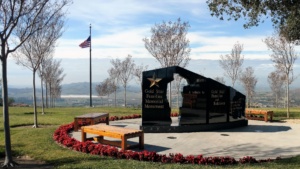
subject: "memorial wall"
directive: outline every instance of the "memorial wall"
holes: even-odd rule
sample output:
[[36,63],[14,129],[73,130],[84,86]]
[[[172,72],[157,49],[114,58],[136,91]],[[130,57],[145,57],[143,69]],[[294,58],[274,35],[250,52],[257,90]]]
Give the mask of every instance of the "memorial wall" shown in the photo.
[[245,120],[245,95],[244,95],[233,88],[220,83],[212,79],[202,76],[178,66],[170,67],[146,71],[143,72],[142,97],[142,126],[170,126],[172,122],[170,115],[171,111],[167,97],[167,87],[169,83],[174,80],[172,76],[176,73],[185,78],[188,83],[182,90],[182,104],[179,110],[180,117],[179,120],[179,126],[185,126],[209,124],[220,123],[228,123],[240,120]]

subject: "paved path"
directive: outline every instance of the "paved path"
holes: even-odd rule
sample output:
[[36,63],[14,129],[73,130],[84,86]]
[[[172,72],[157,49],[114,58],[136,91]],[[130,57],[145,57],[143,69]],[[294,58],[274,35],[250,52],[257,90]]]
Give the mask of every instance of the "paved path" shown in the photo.
[[[175,133],[145,133],[145,150],[151,151],[155,151],[160,154],[179,153],[183,154],[184,156],[189,155],[197,155],[201,154],[205,156],[231,156],[237,159],[246,156],[251,156],[257,159],[261,159],[281,157],[283,158],[287,157],[291,157],[296,155],[300,155],[300,124],[283,123],[273,122],[268,122],[249,120],[249,125],[246,127],[242,127],[234,129],[222,130],[206,132]],[[109,125],[138,129],[141,123],[141,119],[129,119],[131,120],[112,121]],[[76,140],[81,140],[81,131],[70,133]],[[128,140],[138,143],[138,138],[132,138]],[[174,124],[176,122],[176,118],[172,118]],[[137,149],[133,149],[136,151],[141,151]]]

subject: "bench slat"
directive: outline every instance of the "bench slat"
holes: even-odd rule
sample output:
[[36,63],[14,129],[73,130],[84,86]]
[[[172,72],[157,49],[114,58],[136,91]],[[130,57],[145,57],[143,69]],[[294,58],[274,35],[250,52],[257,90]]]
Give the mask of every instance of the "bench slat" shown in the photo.
[[93,130],[101,132],[109,132],[107,131],[112,132],[120,135],[129,134],[133,134],[141,131],[142,130],[138,130],[126,128],[119,127],[106,125],[92,125],[90,126],[83,126],[84,130],[88,130],[91,131]]

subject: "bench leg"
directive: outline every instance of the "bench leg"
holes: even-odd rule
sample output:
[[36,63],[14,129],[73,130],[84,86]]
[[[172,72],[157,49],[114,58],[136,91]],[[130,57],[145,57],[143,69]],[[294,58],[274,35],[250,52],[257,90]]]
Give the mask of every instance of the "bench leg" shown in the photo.
[[86,140],[86,134],[82,129],[81,132],[81,138],[82,142],[85,142]]
[[109,117],[108,116],[104,119],[106,119],[106,124],[109,125]]
[[144,149],[144,134],[142,133],[139,137],[139,149]]
[[76,118],[74,121],[74,131],[78,131],[78,120]]
[[267,122],[268,120],[268,114],[266,114],[268,113],[264,114],[264,121]]
[[103,143],[104,137],[102,136],[96,136],[98,137],[94,137],[94,140],[100,143]]
[[121,138],[121,148],[123,151],[127,149],[127,137],[125,136]]
[[270,112],[269,114],[270,118],[270,122],[274,121],[273,120],[273,112]]

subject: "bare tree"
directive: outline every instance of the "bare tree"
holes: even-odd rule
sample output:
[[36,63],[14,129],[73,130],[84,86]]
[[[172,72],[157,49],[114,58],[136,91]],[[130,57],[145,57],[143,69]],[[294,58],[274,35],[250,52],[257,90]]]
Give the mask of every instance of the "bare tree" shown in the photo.
[[132,61],[132,56],[129,55],[122,61],[118,59],[114,60],[111,60],[111,64],[118,70],[119,76],[118,78],[124,89],[124,105],[126,108],[127,103],[126,102],[126,91],[128,83],[132,78],[133,72],[135,68],[135,65],[133,59]]
[[48,59],[43,62],[42,63],[42,67],[40,75],[41,74],[42,74],[45,86],[45,93],[46,99],[45,104],[46,102],[46,108],[50,107],[49,106],[48,97],[49,86],[48,88],[49,82],[51,79],[52,73],[53,59]]
[[278,108],[279,100],[282,90],[283,85],[285,80],[284,81],[285,77],[286,76],[281,73],[281,72],[275,71],[276,72],[271,72],[268,76],[268,82],[272,92],[275,98],[274,104],[276,108]]
[[99,83],[101,84],[96,85],[96,86],[95,88],[98,95],[99,96],[103,96],[108,95],[110,94],[109,87],[109,80],[108,78],[106,79],[102,82]]
[[109,79],[105,79],[102,83],[101,81],[100,84],[96,85],[95,89],[98,95],[99,96],[103,96],[107,95],[109,98],[108,91],[108,87],[107,80]]
[[52,60],[52,56],[51,58],[46,59],[42,59],[44,60],[42,61],[38,71],[38,74],[40,78],[41,82],[41,96],[42,100],[41,98],[42,104],[42,114],[46,114],[44,112],[45,103],[44,105],[45,102],[44,101],[44,82],[46,81],[45,78],[46,80],[45,76],[47,73],[48,72],[44,72],[44,68],[47,67],[48,64],[51,64]]
[[62,87],[61,84],[62,81],[65,76],[64,74],[62,77],[57,77],[54,79],[53,80],[53,81],[51,85],[51,103],[52,107],[55,107],[56,99],[60,98],[61,94]]
[[64,70],[61,66],[60,68],[61,59],[60,61],[55,62],[53,62],[57,64],[57,69],[55,69],[55,71],[53,75],[52,82],[51,90],[53,103],[53,107],[55,107],[55,103],[56,99],[60,98],[61,94],[61,87],[62,89],[61,85],[63,80],[66,75],[65,73],[64,75]]
[[244,59],[244,58],[241,54],[243,50],[243,45],[238,42],[233,46],[231,53],[224,56],[222,54],[220,57],[220,62],[219,60],[220,65],[223,69],[225,71],[224,75],[230,78],[232,82],[232,86],[233,88],[237,79],[238,81],[239,75],[241,72],[241,67],[243,63]]
[[114,105],[116,108],[117,104],[116,93],[117,92],[119,80],[118,81],[119,77],[119,71],[118,67],[114,67],[114,64],[113,67],[108,70],[109,75],[111,83],[111,87],[114,92]]
[[142,90],[142,74],[144,70],[145,72],[148,68],[148,65],[144,66],[145,65],[141,65],[139,66],[135,66],[135,68],[133,72],[133,76],[135,76],[137,80],[138,84],[140,84]]
[[[100,96],[106,96],[107,94],[107,99],[109,99],[109,95],[115,91],[114,85],[111,79],[108,78],[106,79],[102,82],[100,84],[96,85],[96,91],[99,97]],[[109,107],[109,103],[108,101],[108,105]]]
[[[40,66],[43,61],[52,56],[52,54],[54,51],[55,44],[57,40],[62,34],[62,30],[64,23],[63,14],[58,12],[53,16],[51,20],[49,20],[47,25],[37,31],[25,42],[23,44],[17,51],[14,56],[18,64],[27,68],[32,71],[33,75],[33,98],[34,118],[34,122],[33,129],[38,127],[37,117],[36,94],[36,85],[35,83],[36,73],[39,69]],[[37,24],[36,27],[40,27]],[[45,17],[44,15],[40,17]]]
[[[141,65],[139,66],[134,66],[136,67],[133,72],[133,76],[135,76],[137,80],[138,84],[140,84],[141,90],[143,93],[142,88],[142,81],[143,71],[146,71],[148,69],[148,65],[144,66],[145,65]],[[141,99],[141,103],[142,105],[142,101]]]
[[[182,22],[179,17],[176,22],[172,21],[166,22],[164,20],[162,24],[156,24],[151,30],[152,35],[150,39],[146,38],[142,39],[145,43],[145,47],[154,58],[156,58],[161,65],[161,67],[177,66],[186,67],[190,59],[189,55],[191,50],[189,47],[189,41],[186,37],[187,31],[190,26],[188,22]],[[170,84],[169,103],[171,108],[171,82]]]
[[251,106],[251,102],[253,97],[255,93],[255,87],[257,82],[257,78],[254,75],[254,71],[252,67],[247,67],[241,74],[239,79],[241,82],[247,94],[247,102],[248,100],[247,107],[249,108]]
[[271,58],[271,59],[275,64],[276,69],[281,72],[285,75],[286,87],[286,98],[287,114],[287,118],[291,117],[290,116],[289,105],[289,85],[293,82],[295,78],[293,74],[293,66],[295,62],[295,61],[298,57],[298,53],[294,50],[294,44],[293,44],[289,42],[282,36],[281,37],[278,33],[270,37],[266,38],[264,41],[268,48],[268,49],[272,51]]
[[182,78],[179,74],[175,74],[174,76],[175,84],[175,89],[177,97],[177,108],[179,108],[179,104],[180,90],[182,86],[182,82],[181,84],[183,78],[183,76]]
[[[0,57],[2,65],[2,80],[3,112],[4,122],[5,144],[5,153],[6,155],[3,167],[7,167],[14,166],[14,162],[12,158],[11,149],[11,144],[9,124],[8,98],[7,71],[7,59],[9,55],[14,52],[36,32],[46,26],[49,22],[56,14],[61,12],[63,8],[71,2],[70,0],[62,0],[52,1],[48,0],[32,1],[27,1],[12,0],[8,1],[0,1],[0,18],[1,22],[0,33],[0,40],[1,52]],[[38,27],[35,25],[39,25]]]
[[60,67],[60,65],[61,61],[59,61],[51,59],[51,60],[48,61],[48,63],[44,69],[43,76],[44,74],[46,89],[46,106],[47,108],[50,104],[51,107],[54,107],[55,99],[60,97],[61,91],[61,84],[65,76],[65,75],[63,72],[63,68]]
[[215,80],[223,84],[225,84],[225,81],[223,77],[216,77]]
[[55,75],[52,80],[51,87],[51,93],[52,103],[52,107],[55,107],[56,99],[60,98],[61,96],[62,85],[61,84],[65,76],[65,74],[63,74],[63,68],[60,68],[55,74]]

